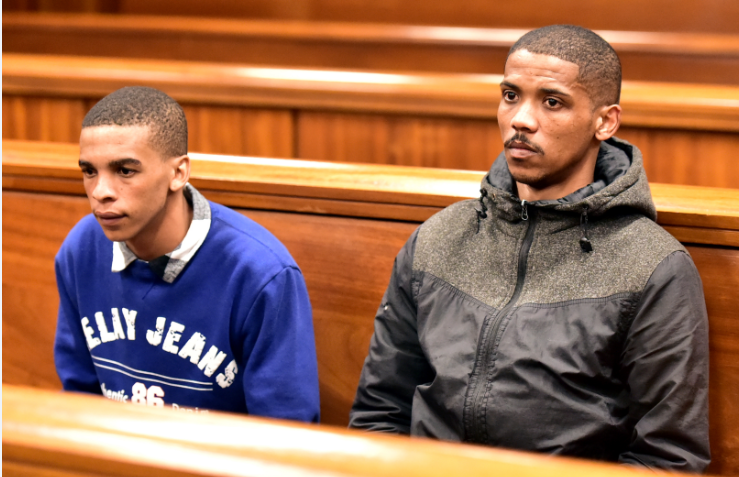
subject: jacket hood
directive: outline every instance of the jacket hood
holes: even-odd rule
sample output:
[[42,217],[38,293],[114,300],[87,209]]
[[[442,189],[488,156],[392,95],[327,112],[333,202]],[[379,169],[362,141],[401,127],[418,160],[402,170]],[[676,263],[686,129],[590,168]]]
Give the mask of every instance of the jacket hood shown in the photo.
[[[594,182],[560,199],[536,201],[529,203],[533,206],[564,212],[580,212],[586,208],[590,217],[598,217],[615,208],[629,208],[656,221],[656,209],[654,205],[643,164],[641,152],[637,148],[626,141],[614,137],[602,142],[595,167]],[[516,217],[520,216],[521,202],[515,191],[514,182],[508,168],[504,153],[501,153],[482,182],[481,203],[485,196],[491,196],[495,207],[505,216]]]

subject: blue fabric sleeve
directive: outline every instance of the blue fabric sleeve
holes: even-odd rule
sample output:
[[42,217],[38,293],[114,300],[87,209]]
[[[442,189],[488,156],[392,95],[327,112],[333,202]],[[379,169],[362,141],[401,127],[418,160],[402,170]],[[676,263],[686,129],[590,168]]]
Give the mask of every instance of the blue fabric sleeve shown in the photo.
[[69,292],[69,286],[73,279],[62,263],[63,250],[57,257],[55,265],[56,277],[60,300],[56,334],[54,346],[54,356],[56,369],[64,390],[85,392],[101,394],[100,384],[96,373],[81,325],[81,318],[76,305]]
[[258,294],[249,311],[246,320],[246,338],[243,368],[243,386],[248,412],[254,415],[318,423],[320,411],[317,364],[311,307],[303,276],[297,268],[287,267],[269,281]]

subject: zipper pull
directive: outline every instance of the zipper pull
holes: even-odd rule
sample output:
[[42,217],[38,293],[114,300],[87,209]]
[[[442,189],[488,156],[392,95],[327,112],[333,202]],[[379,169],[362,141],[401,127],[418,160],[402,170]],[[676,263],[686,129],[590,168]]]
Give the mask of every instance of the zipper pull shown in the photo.
[[528,215],[527,204],[528,204],[526,200],[522,200],[521,203],[522,210],[521,213],[521,218],[523,221],[527,221],[529,217]]

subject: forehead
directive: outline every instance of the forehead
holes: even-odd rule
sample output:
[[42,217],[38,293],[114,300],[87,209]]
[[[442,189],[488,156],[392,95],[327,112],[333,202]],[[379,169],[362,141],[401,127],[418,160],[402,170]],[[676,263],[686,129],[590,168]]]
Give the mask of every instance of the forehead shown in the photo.
[[90,161],[96,159],[115,160],[125,158],[135,158],[141,160],[145,160],[151,157],[159,157],[156,152],[150,145],[150,130],[148,126],[123,126],[107,125],[83,128],[80,135],[80,158]]
[[507,58],[505,69],[504,80],[514,84],[521,82],[535,82],[536,84],[547,85],[546,87],[556,86],[570,90],[583,89],[579,79],[579,66],[574,63],[549,55],[531,53],[527,50],[517,50]]

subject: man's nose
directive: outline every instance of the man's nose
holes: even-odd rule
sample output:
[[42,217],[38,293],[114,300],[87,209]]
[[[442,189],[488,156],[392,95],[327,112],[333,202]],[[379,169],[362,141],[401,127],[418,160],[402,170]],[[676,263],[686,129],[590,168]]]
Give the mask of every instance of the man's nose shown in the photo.
[[115,199],[115,190],[113,180],[107,177],[103,174],[99,174],[96,178],[92,191],[92,198],[99,202],[107,201]]
[[538,124],[536,118],[534,106],[528,102],[522,102],[517,109],[511,121],[511,125],[515,130],[520,131],[535,132]]

